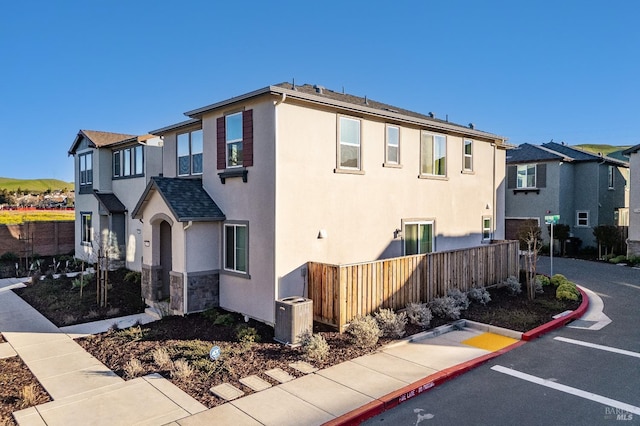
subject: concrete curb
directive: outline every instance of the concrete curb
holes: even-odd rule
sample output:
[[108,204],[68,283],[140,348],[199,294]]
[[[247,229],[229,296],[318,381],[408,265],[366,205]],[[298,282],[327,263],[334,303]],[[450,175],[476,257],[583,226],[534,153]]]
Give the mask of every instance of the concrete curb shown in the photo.
[[[469,371],[503,354],[521,346],[542,335],[565,325],[571,321],[584,315],[589,305],[588,296],[582,289],[578,288],[582,296],[582,303],[575,311],[563,317],[554,320],[527,332],[523,333],[520,341],[504,348],[452,367],[445,369],[372,401],[365,405],[323,424],[323,426],[346,426],[357,425],[418,395]],[[469,321],[467,321],[467,326],[480,329],[487,327],[487,331],[503,335],[503,329]],[[429,336],[421,336],[417,339],[408,338],[396,344],[402,344],[417,340],[421,340]],[[518,332],[506,330],[508,335],[513,333],[518,334]]]

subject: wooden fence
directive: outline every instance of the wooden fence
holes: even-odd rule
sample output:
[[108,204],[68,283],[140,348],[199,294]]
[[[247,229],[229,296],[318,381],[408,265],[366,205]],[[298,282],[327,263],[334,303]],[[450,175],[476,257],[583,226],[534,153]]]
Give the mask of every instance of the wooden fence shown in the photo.
[[445,295],[448,289],[456,288],[465,291],[475,286],[489,286],[519,274],[519,241],[502,241],[487,245],[466,249],[409,256],[345,265],[335,265],[312,262],[308,263],[309,296],[313,301],[314,320],[334,326],[342,331],[353,318],[373,313],[380,308],[402,309],[410,302],[426,302]]

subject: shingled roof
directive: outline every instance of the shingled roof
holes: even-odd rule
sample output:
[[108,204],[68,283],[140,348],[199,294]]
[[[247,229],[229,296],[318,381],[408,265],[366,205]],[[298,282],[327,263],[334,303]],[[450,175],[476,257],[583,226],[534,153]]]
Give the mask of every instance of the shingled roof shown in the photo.
[[205,190],[202,185],[202,179],[196,179],[170,178],[162,177],[152,177],[136,206],[133,211],[132,217],[137,218],[141,217],[140,213],[149,199],[153,190],[159,193],[177,221],[181,222],[194,221],[222,221],[226,219],[225,215]]
[[115,194],[111,193],[101,193],[94,190],[94,194],[104,209],[110,213],[123,213],[127,210],[123,203],[121,202]]
[[77,147],[82,140],[84,138],[88,139],[93,147],[103,147],[117,144],[129,141],[133,142],[133,141],[137,140],[137,136],[133,135],[118,133],[100,131],[86,130],[80,130],[77,135],[71,147],[68,152],[72,156],[77,148]]
[[553,142],[549,142],[541,145],[535,145],[524,143],[515,148],[508,149],[506,155],[506,163],[513,163],[538,162],[551,161],[581,162],[594,161],[603,161],[621,166],[628,166],[628,162],[605,156],[598,155],[578,148]]

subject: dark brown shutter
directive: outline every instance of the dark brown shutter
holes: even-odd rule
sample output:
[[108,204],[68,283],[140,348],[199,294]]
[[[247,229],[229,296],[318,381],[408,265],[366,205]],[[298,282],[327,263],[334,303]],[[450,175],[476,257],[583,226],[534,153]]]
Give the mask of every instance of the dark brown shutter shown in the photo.
[[539,188],[545,188],[546,186],[546,173],[547,165],[545,164],[537,164],[536,169],[536,187]]
[[226,169],[226,142],[225,121],[225,117],[219,117],[217,120],[216,150],[217,154],[217,170]]
[[247,110],[243,112],[243,154],[243,167],[253,166],[253,117],[252,110]]
[[517,166],[507,166],[507,188],[516,188],[517,184]]

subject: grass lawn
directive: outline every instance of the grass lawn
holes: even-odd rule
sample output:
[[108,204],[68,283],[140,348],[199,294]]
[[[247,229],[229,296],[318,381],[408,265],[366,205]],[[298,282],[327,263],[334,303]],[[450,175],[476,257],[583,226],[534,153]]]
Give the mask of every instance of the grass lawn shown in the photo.
[[9,225],[20,224],[25,222],[46,221],[75,221],[75,214],[74,210],[0,210],[0,225]]

